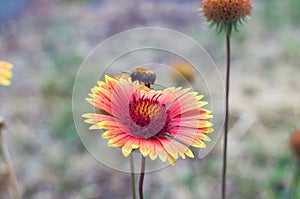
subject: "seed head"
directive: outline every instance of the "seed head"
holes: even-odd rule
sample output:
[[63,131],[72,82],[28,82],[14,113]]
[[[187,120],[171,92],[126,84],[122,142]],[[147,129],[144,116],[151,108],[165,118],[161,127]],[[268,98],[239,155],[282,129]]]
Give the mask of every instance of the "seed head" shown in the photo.
[[252,11],[251,0],[203,0],[202,3],[202,13],[203,15],[207,20],[210,24],[210,26],[212,26],[216,25],[217,29],[218,32],[222,32],[224,31],[230,34],[232,29],[238,30],[238,26],[242,25],[242,23],[246,20],[247,16],[250,16]]

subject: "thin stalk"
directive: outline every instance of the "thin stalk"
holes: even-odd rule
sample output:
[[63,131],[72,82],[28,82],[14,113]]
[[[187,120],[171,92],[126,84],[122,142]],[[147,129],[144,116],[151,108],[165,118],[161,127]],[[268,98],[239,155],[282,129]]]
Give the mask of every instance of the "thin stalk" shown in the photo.
[[294,171],[293,176],[292,182],[290,187],[289,198],[290,199],[295,199],[299,197],[298,195],[298,191],[296,190],[299,190],[300,186],[300,156],[297,156],[296,159]]
[[136,192],[135,183],[136,185],[135,180],[134,165],[133,155],[131,152],[130,157],[130,163],[131,175],[132,189],[132,193],[133,199],[136,199]]
[[20,199],[20,194],[19,192],[17,180],[11,163],[9,157],[8,153],[6,149],[4,141],[2,131],[2,129],[4,126],[3,120],[2,122],[0,117],[0,142],[2,153],[3,159],[6,166],[8,170],[9,178],[10,193],[12,198],[15,199]]
[[145,171],[146,159],[143,155],[142,157],[141,170],[140,174],[139,185],[139,193],[140,199],[144,199],[143,194],[143,186]]
[[223,159],[222,178],[222,199],[226,199],[226,181],[227,161],[227,151],[228,133],[229,113],[229,98],[230,78],[230,56],[231,58],[230,51],[230,32],[228,31],[226,35],[226,49],[227,57],[226,76],[226,82],[225,101],[225,115],[224,134],[223,154]]

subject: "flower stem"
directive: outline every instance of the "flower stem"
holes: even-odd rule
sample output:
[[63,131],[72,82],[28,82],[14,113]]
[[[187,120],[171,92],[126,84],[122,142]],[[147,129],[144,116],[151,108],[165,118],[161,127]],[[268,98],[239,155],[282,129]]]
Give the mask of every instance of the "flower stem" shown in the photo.
[[145,198],[143,196],[143,186],[145,171],[146,159],[143,155],[142,157],[141,170],[140,174],[139,185],[139,193],[140,199],[141,199]]
[[229,113],[229,98],[230,78],[230,36],[230,32],[228,31],[226,35],[226,49],[227,57],[226,76],[226,89],[225,98],[226,96],[225,103],[225,115],[224,134],[223,154],[223,159],[222,178],[222,199],[225,199],[226,197],[226,180],[227,160],[227,147],[228,133]]
[[290,189],[289,198],[290,199],[294,199],[299,198],[300,194],[299,196],[299,191],[298,191],[300,188],[300,156],[298,156],[297,155],[296,160],[294,171],[293,177]]
[[8,153],[6,149],[4,141],[2,131],[3,126],[4,128],[4,123],[0,116],[0,142],[2,153],[3,159],[6,166],[8,170],[9,178],[9,182],[11,198],[16,199],[20,199],[20,194],[19,192],[17,180],[11,163],[9,157]]
[[130,166],[131,172],[132,188],[132,193],[133,199],[136,199],[136,195],[135,180],[134,165],[133,155],[131,152],[130,157]]

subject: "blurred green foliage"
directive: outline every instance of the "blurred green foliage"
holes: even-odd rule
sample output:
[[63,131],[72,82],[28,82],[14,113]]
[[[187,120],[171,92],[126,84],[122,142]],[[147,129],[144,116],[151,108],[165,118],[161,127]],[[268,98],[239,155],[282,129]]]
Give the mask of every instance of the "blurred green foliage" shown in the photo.
[[281,154],[279,158],[274,158],[273,163],[272,173],[267,180],[271,190],[270,194],[270,198],[277,199],[288,198],[289,194],[289,188],[291,181],[292,177],[293,163],[290,157],[287,157],[286,154]]
[[298,0],[288,0],[284,1],[272,0],[265,0],[260,3],[263,3],[262,15],[262,19],[264,23],[268,28],[275,29],[283,26],[290,25],[300,25],[300,1]]
[[52,104],[55,103],[54,106],[59,108],[59,116],[56,108],[54,109],[50,105],[48,112],[52,115],[49,118],[49,125],[57,137],[57,138],[61,139],[75,147],[79,147],[78,138],[73,120],[72,111],[72,95],[73,85],[76,73],[83,59],[83,58],[78,51],[78,44],[72,28],[67,26],[67,19],[59,20],[54,19],[51,24],[51,30],[55,30],[55,32],[50,32],[47,36],[47,40],[45,41],[44,50],[54,66],[49,76],[44,80],[43,91],[46,103]]
[[295,25],[300,25],[300,11],[299,13],[300,7],[300,1],[298,0],[287,0],[287,12],[286,10],[287,14],[288,20]]

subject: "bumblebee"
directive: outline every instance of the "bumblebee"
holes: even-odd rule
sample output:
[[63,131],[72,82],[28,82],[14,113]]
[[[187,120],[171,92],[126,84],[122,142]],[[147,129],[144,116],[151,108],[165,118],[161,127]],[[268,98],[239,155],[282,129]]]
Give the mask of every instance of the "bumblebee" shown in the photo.
[[130,77],[132,81],[139,81],[139,83],[143,84],[147,87],[150,88],[153,83],[154,85],[156,78],[156,77],[155,73],[147,69],[143,68],[135,68],[132,72],[131,74],[130,72]]

